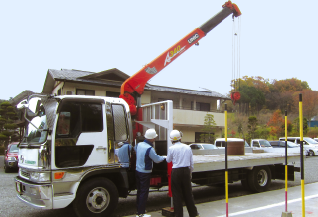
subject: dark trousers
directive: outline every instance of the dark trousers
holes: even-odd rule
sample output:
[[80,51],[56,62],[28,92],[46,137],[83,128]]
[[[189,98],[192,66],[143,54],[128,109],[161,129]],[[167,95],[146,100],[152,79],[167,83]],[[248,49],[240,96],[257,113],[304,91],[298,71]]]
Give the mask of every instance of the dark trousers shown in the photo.
[[145,214],[146,203],[148,198],[150,182],[151,173],[143,173],[136,171],[136,177],[137,195],[137,199],[136,203],[137,207],[137,213],[138,215],[143,214]]
[[192,191],[191,181],[190,170],[188,167],[184,167],[180,168],[174,168],[172,169],[171,178],[171,187],[173,199],[174,208],[174,212],[176,217],[183,217],[183,206],[182,201],[184,200],[186,206],[190,217],[194,217],[198,215],[197,209],[195,205],[193,196]]

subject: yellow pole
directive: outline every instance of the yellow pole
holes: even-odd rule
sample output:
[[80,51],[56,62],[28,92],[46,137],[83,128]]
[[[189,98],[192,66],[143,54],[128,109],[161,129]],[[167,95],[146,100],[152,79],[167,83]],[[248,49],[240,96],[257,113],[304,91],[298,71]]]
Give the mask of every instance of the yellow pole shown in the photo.
[[225,132],[224,130],[225,134],[225,187],[226,203],[226,217],[228,217],[228,176],[227,155],[227,104],[225,104],[225,109],[224,113],[225,117]]
[[288,191],[288,184],[287,186],[288,180],[288,173],[287,152],[287,111],[285,111],[285,212],[287,212],[287,208],[288,194],[287,189]]
[[303,119],[302,102],[302,95],[300,92],[299,97],[299,110],[300,132],[300,153],[301,163],[300,161],[301,167],[301,187],[302,205],[302,216],[305,217],[305,200],[304,183],[304,175],[303,152]]

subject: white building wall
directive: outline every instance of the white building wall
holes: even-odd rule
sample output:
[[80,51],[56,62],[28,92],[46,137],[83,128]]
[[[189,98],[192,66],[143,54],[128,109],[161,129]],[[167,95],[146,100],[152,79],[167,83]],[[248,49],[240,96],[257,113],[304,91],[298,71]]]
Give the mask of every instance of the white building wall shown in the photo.
[[151,103],[151,91],[144,91],[144,92],[141,96],[141,104],[147,104]]
[[197,125],[204,125],[204,119],[207,113],[208,114],[212,114],[216,123],[216,126],[224,126],[224,114],[222,113],[210,112],[198,111],[188,110],[174,109],[173,112],[174,116],[173,121],[175,124]]

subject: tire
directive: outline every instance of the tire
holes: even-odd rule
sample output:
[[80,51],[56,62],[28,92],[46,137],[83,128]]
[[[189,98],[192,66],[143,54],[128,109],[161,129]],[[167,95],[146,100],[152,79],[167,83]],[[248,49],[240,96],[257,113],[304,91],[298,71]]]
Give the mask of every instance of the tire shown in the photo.
[[308,151],[308,156],[315,156],[315,153],[311,150]]
[[76,198],[73,202],[73,208],[78,217],[92,217],[109,216],[115,209],[118,203],[118,197],[119,199],[117,188],[113,182],[106,178],[94,178],[96,179],[87,180],[84,184],[80,186],[76,194]]
[[268,190],[270,185],[271,185],[271,172],[268,166],[262,166],[258,167],[254,167],[253,170],[248,173],[248,180],[247,180],[249,188],[254,192],[259,193],[259,192],[263,192]]

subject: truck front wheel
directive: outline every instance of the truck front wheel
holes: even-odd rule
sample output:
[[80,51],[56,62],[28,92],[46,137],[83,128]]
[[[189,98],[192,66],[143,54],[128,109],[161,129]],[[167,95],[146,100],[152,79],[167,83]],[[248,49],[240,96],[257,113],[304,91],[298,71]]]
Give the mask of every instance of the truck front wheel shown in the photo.
[[314,156],[315,155],[314,151],[310,150],[309,149],[308,156]]
[[260,192],[267,191],[271,183],[271,171],[269,167],[267,166],[262,166],[258,167],[254,167],[253,170],[248,173],[248,182],[249,188],[253,191],[258,193]]
[[113,182],[106,178],[96,178],[91,180],[87,180],[82,186],[80,186],[77,192],[76,197],[73,203],[73,207],[76,214],[80,217],[92,216],[94,217],[105,216],[109,215],[113,212],[116,207],[118,203],[118,192],[116,187]]

